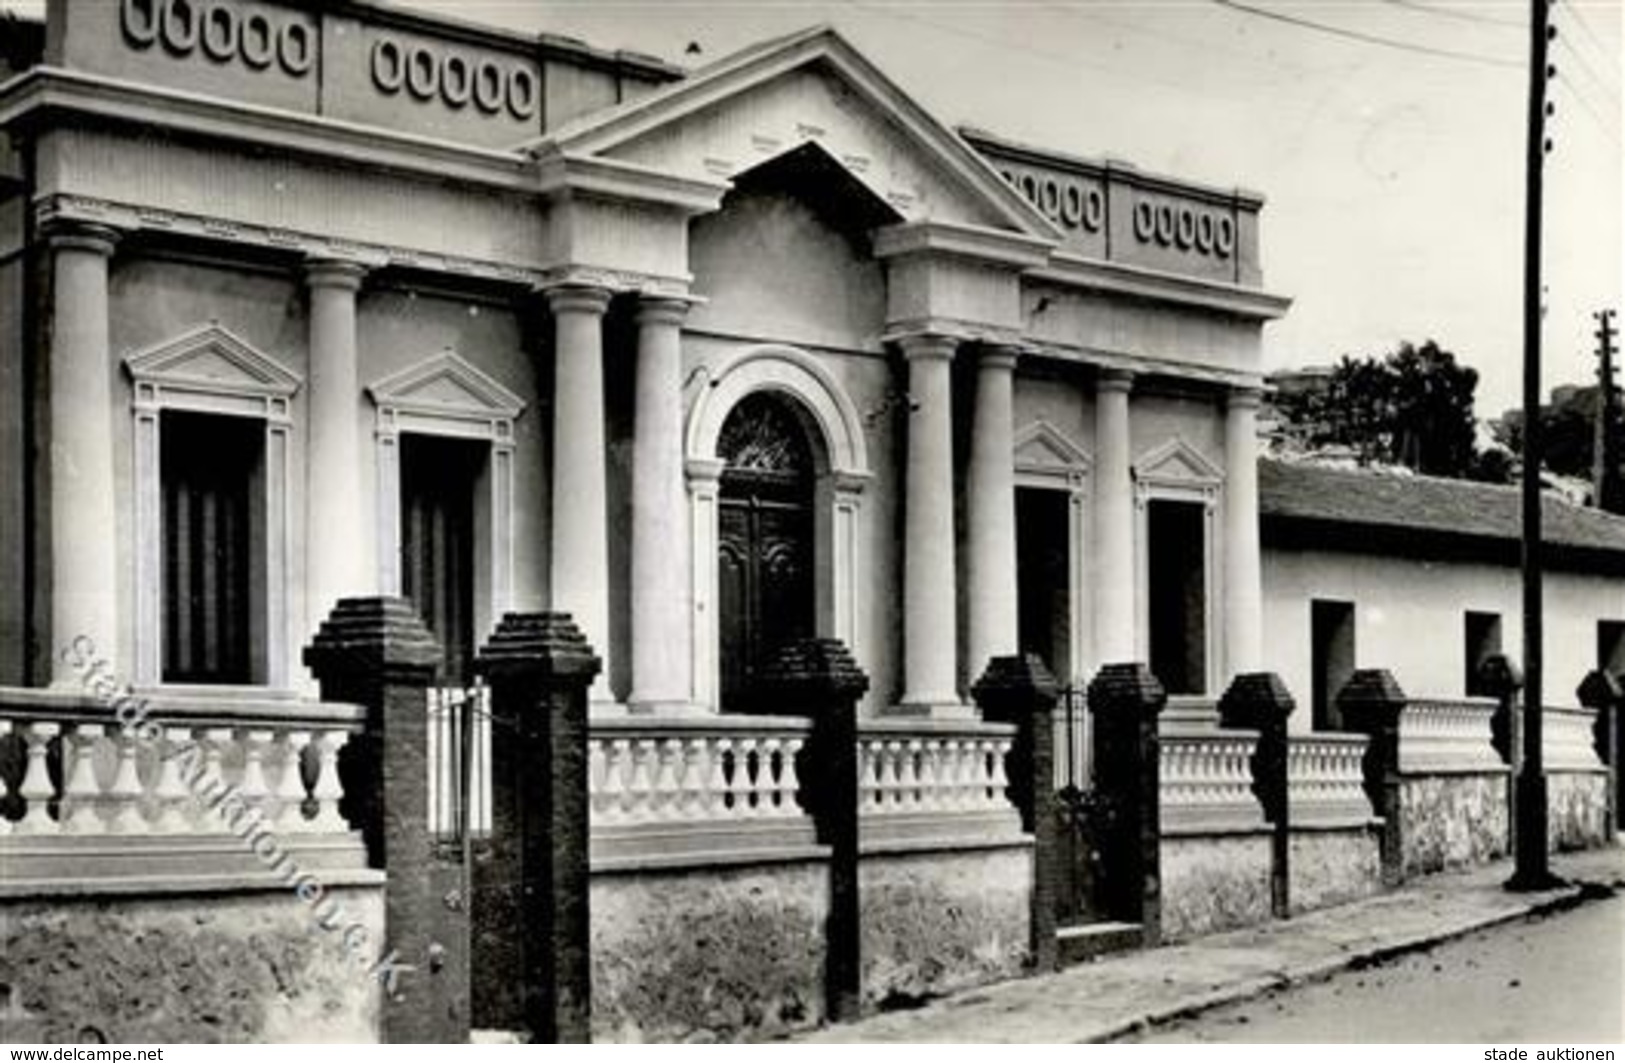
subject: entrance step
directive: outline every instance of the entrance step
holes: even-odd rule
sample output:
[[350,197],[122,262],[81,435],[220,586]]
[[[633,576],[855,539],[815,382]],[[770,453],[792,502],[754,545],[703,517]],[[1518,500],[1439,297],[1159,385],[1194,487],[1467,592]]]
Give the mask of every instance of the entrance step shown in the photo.
[[1140,948],[1144,941],[1143,927],[1141,923],[1118,922],[1098,922],[1059,927],[1057,931],[1058,954],[1062,966],[1076,965],[1107,954]]

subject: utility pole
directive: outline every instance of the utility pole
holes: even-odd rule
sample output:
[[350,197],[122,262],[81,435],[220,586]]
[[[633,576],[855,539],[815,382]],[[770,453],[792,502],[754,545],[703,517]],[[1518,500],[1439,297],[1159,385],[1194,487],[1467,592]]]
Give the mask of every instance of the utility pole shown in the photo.
[[1615,334],[1613,321],[1615,310],[1603,309],[1593,315],[1598,324],[1597,338],[1598,376],[1599,391],[1595,423],[1593,477],[1595,507],[1610,513],[1625,513],[1625,496],[1619,470],[1619,395],[1615,382],[1614,347]]
[[1524,356],[1523,376],[1524,442],[1522,482],[1522,579],[1523,647],[1525,676],[1523,716],[1524,757],[1515,784],[1514,874],[1506,885],[1511,890],[1540,890],[1555,884],[1547,859],[1547,794],[1542,755],[1543,639],[1543,563],[1541,513],[1542,426],[1540,421],[1542,294],[1541,276],[1543,175],[1544,157],[1550,146],[1545,136],[1547,82],[1555,70],[1548,67],[1548,46],[1551,35],[1548,0],[1531,0],[1531,21],[1527,126],[1524,300],[1523,310]]

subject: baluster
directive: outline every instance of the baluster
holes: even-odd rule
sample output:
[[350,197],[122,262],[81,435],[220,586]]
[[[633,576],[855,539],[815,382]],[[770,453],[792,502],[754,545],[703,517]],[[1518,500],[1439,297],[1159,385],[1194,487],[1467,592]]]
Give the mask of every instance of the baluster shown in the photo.
[[878,741],[871,739],[859,739],[859,804],[860,812],[872,812],[878,803],[880,794],[878,780]]
[[902,806],[904,799],[904,770],[903,766],[904,746],[902,742],[894,739],[887,742],[885,747],[887,775],[886,782],[886,803],[889,811],[895,812]]
[[[744,806],[742,810],[736,804],[736,812],[747,817],[761,816],[766,812],[764,801],[767,795],[764,788],[766,769],[762,759],[760,741],[753,737],[745,737],[738,742],[739,752],[736,764],[736,785]],[[751,771],[753,761],[755,770]]]
[[627,772],[630,755],[630,741],[624,738],[615,738],[607,743],[603,788],[604,792],[602,807],[605,821],[609,823],[623,822],[627,817]]
[[653,768],[657,755],[654,739],[641,738],[632,740],[630,747],[631,761],[631,771],[628,787],[628,819],[634,821],[646,821],[652,817]]
[[773,737],[768,737],[762,741],[759,757],[759,782],[763,784],[759,788],[761,805],[759,812],[766,817],[780,817],[786,813],[781,802],[780,781],[782,766],[779,773],[775,773],[774,765],[782,750],[781,740]]
[[203,757],[202,769],[192,783],[193,812],[195,831],[202,834],[226,833],[228,828],[216,807],[228,790],[222,769],[224,750],[231,740],[231,729],[203,727],[194,732]]
[[902,741],[899,757],[898,771],[899,777],[899,804],[902,810],[908,812],[915,812],[919,810],[923,799],[922,764],[923,742],[917,738]]
[[594,819],[603,819],[607,810],[607,750],[605,741],[597,736],[590,736],[588,742],[588,778],[590,815]]
[[1006,770],[1006,759],[1012,743],[1005,741],[991,743],[991,760],[992,776],[988,802],[995,807],[1002,807],[1007,801],[1006,792],[1008,785]]
[[96,808],[100,792],[94,765],[96,743],[107,733],[104,724],[76,724],[70,733],[64,733],[61,738],[63,781],[63,791],[59,809],[59,820],[62,832],[88,834],[101,832]]
[[785,766],[778,776],[778,801],[786,816],[799,816],[802,809],[795,797],[801,792],[801,778],[796,772],[796,754],[801,753],[801,740],[797,738],[788,738],[785,742]]
[[150,829],[141,805],[144,792],[139,776],[137,758],[140,745],[139,737],[132,731],[120,728],[114,732],[113,739],[118,753],[114,776],[104,798],[108,809],[108,827],[113,833],[124,834],[146,833]]
[[685,820],[697,820],[705,817],[705,789],[709,779],[708,739],[695,737],[681,740],[683,769],[679,797],[679,813]]
[[306,830],[308,822],[305,817],[304,806],[307,793],[302,771],[303,751],[311,742],[311,733],[303,730],[290,730],[282,734],[278,745],[282,752],[281,767],[275,792],[276,805],[275,826],[279,833],[297,833]]
[[24,738],[26,745],[26,767],[18,792],[25,802],[25,814],[14,826],[17,834],[34,834],[55,833],[59,828],[57,821],[51,819],[48,810],[48,802],[56,795],[50,779],[46,761],[49,741],[60,733],[60,726],[52,722],[35,721],[25,725]]
[[192,734],[190,728],[181,727],[164,729],[164,748],[159,760],[158,774],[153,793],[156,804],[156,813],[153,828],[155,833],[176,834],[189,833],[193,830],[190,815],[192,800],[191,793],[182,777],[180,761],[184,750],[192,748]]
[[349,825],[339,811],[339,802],[344,794],[337,767],[338,751],[348,742],[349,734],[341,730],[329,730],[318,733],[315,740],[318,755],[316,777],[312,795],[316,801],[316,813],[310,823],[310,830],[318,832],[341,832],[349,829]]
[[[7,744],[5,740],[12,734],[12,724],[10,720],[0,718],[0,749],[4,749]],[[10,787],[3,774],[0,774],[0,804],[4,803],[10,794]],[[11,834],[13,830],[12,822],[3,815],[0,815],[0,836]]]
[[[273,738],[272,732],[265,730],[246,730],[243,737],[244,755],[244,765],[238,789],[249,817],[254,820],[264,820],[268,814],[267,804],[271,793],[264,774],[263,765],[264,751]],[[242,829],[248,829],[245,823]]]
[[677,739],[666,738],[657,742],[654,752],[656,776],[650,804],[652,816],[658,819],[673,819],[678,815],[677,803],[680,792],[678,773],[681,745]]
[[941,806],[942,798],[940,773],[941,765],[941,742],[937,739],[925,739],[922,744],[920,756],[920,777],[921,807],[926,810],[935,810]]
[[728,800],[729,785],[725,770],[725,762],[732,748],[731,740],[724,737],[709,743],[706,783],[702,797],[702,808],[707,819],[723,819],[731,815]]

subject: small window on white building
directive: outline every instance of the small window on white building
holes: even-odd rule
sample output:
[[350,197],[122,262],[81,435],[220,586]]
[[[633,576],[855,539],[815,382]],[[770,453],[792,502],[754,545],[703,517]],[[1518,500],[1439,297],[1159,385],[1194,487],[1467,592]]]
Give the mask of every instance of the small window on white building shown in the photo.
[[1484,687],[1481,675],[1482,666],[1489,657],[1502,653],[1502,624],[1501,615],[1494,613],[1467,611],[1464,620],[1464,662],[1465,668],[1464,691],[1467,696],[1491,696],[1492,692]]
[[1625,621],[1599,621],[1597,627],[1597,667],[1617,676],[1625,673]]
[[1355,605],[1351,601],[1317,600],[1311,601],[1312,674],[1312,724],[1315,731],[1341,731],[1341,717],[1336,704],[1337,696],[1355,670]]

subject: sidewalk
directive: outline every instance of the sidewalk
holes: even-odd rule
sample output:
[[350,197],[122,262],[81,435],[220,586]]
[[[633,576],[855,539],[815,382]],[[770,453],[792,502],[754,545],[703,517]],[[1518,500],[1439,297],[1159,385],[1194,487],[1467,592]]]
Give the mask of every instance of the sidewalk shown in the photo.
[[1552,869],[1572,884],[1549,892],[1516,895],[1501,888],[1512,868],[1508,860],[1462,872],[1435,875],[1362,901],[1160,949],[1127,953],[1050,975],[973,989],[912,1011],[890,1013],[813,1032],[796,1040],[815,1042],[1102,1042],[1153,1025],[1292,985],[1324,979],[1340,971],[1421,949],[1483,928],[1582,902],[1582,883],[1625,887],[1625,847],[1553,856]]

